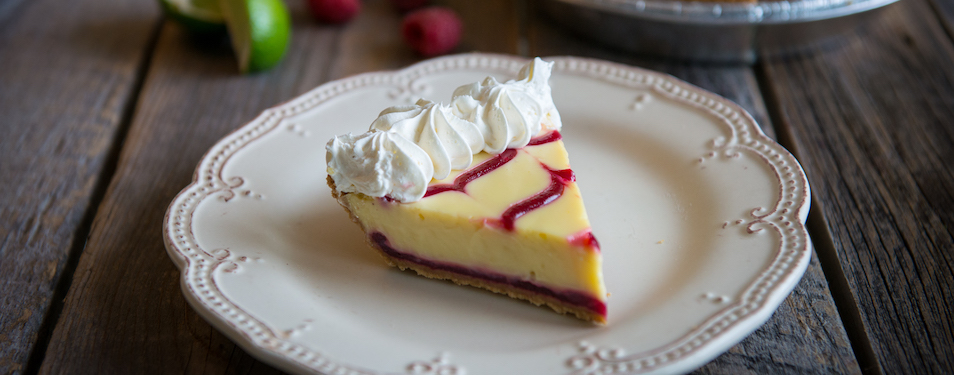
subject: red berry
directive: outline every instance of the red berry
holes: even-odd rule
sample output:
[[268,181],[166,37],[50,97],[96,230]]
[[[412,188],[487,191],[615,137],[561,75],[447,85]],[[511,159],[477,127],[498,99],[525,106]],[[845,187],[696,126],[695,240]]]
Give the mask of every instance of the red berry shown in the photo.
[[462,23],[455,12],[449,8],[439,7],[429,7],[409,13],[404,19],[402,25],[402,33],[405,40],[410,47],[425,57],[440,55],[450,51],[459,43],[462,32]]
[[326,23],[337,24],[347,22],[360,12],[361,6],[360,0],[308,0],[309,7],[313,16],[318,20]]
[[391,0],[392,5],[400,12],[404,13],[415,9],[420,8],[428,4],[430,0]]

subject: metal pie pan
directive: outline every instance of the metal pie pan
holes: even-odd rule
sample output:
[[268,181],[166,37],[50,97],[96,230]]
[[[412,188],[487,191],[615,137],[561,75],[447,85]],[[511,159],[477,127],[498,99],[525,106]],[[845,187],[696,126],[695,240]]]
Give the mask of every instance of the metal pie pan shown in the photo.
[[691,2],[662,0],[546,0],[539,3],[544,11],[554,20],[568,29],[614,47],[629,51],[689,60],[737,63],[751,63],[762,57],[788,53],[831,40],[857,27],[897,0],[806,0],[745,3]]

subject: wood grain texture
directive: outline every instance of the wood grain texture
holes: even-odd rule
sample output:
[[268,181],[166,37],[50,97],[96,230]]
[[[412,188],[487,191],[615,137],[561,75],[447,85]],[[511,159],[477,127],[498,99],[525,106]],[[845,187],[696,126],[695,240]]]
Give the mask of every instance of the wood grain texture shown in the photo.
[[0,284],[4,285],[0,299],[0,373],[19,373],[24,370],[31,353],[43,339],[41,330],[72,249],[79,251],[85,238],[97,185],[121,128],[125,112],[133,96],[159,15],[154,5],[135,1],[50,1],[8,2],[0,7],[0,114],[0,161],[0,239]]
[[166,253],[161,236],[161,222],[168,204],[180,190],[190,183],[197,161],[217,140],[258,115],[264,109],[290,99],[327,80],[336,41],[342,30],[313,23],[302,7],[304,3],[290,2],[294,26],[292,44],[282,62],[270,71],[248,76],[239,75],[235,59],[224,41],[199,43],[189,38],[178,25],[167,21],[163,26],[113,181],[94,221],[86,250],[80,259],[70,291],[40,372],[45,373],[67,373],[79,368],[88,373],[116,374],[131,373],[199,373],[206,374],[239,373],[275,373],[279,372],[249,356],[195,313],[182,297],[179,272]]
[[951,229],[954,225],[954,99],[954,46],[927,1],[915,0],[896,3],[863,30],[846,37],[846,43],[838,49],[765,62],[768,92],[778,106],[780,123],[791,135],[797,152],[806,169],[816,197],[831,235],[835,262],[850,291],[838,302],[848,304],[859,313],[858,326],[847,326],[855,345],[870,344],[874,358],[861,363],[867,371],[888,373],[954,373],[954,297],[954,240]]
[[[856,373],[860,371],[817,258],[813,256],[809,267],[801,281],[768,322],[740,343],[696,372],[702,374],[830,373],[845,374]],[[764,132],[774,138],[774,132],[753,71],[747,66],[715,66],[695,65],[658,59],[642,59],[623,52],[615,52],[594,46],[592,42],[565,33],[545,18],[533,17],[530,21],[529,36],[530,52],[534,55],[575,55],[592,57],[629,64],[667,73],[725,97],[741,105],[761,124]]]
[[945,27],[949,37],[954,38],[954,2],[943,0],[930,0],[930,3],[933,7],[935,12]]
[[[283,62],[270,71],[251,76],[239,76],[235,62],[225,44],[191,42],[177,25],[167,22],[162,29],[113,181],[94,221],[86,250],[80,260],[40,373],[63,373],[78,368],[90,373],[137,373],[268,374],[280,372],[245,353],[196,314],[186,303],[179,286],[180,273],[166,254],[161,236],[161,222],[168,204],[191,180],[197,161],[217,140],[251,119],[264,109],[290,99],[329,80],[365,71],[398,68],[420,60],[402,45],[394,30],[385,29],[399,24],[400,17],[386,1],[368,1],[359,17],[345,26],[323,26],[309,18],[302,2],[289,2],[294,24],[292,44]],[[497,51],[506,51],[512,43],[501,39]],[[500,0],[490,9],[507,9]]]

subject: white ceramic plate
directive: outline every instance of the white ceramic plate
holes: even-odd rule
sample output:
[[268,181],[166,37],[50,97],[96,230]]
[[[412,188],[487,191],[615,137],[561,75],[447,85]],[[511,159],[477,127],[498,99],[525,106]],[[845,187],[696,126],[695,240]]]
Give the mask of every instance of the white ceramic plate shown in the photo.
[[164,236],[169,254],[181,270],[183,293],[198,313],[256,357],[291,372],[338,374],[595,374],[691,371],[717,356],[762,324],[798,282],[809,260],[811,247],[804,225],[809,206],[808,183],[796,159],[763,134],[749,115],[727,100],[663,74],[596,60],[565,57],[554,58],[553,95],[564,121],[564,136],[595,233],[603,248],[610,323],[602,328],[496,294],[426,279],[390,268],[366,246],[362,233],[332,198],[325,182],[324,143],[334,135],[366,130],[381,109],[422,97],[448,101],[454,87],[491,75],[510,80],[526,60],[508,56],[469,54],[428,60],[400,71],[365,74],[332,82],[268,111],[216,144],[199,163],[193,182],[174,199],[164,221]]

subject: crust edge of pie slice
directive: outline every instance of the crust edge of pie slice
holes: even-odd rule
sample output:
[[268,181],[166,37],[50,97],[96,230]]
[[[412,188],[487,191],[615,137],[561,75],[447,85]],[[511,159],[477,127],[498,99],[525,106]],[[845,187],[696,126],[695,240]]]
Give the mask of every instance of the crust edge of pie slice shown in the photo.
[[602,257],[599,245],[592,233],[579,190],[559,130],[547,130],[540,133],[525,147],[506,150],[499,155],[476,154],[470,167],[453,173],[445,179],[431,181],[424,198],[416,202],[404,203],[385,198],[370,197],[360,193],[339,191],[330,175],[327,180],[333,196],[365,233],[368,244],[392,266],[434,279],[448,280],[460,285],[469,285],[552,308],[554,311],[598,324],[607,323],[606,293],[602,275]]

